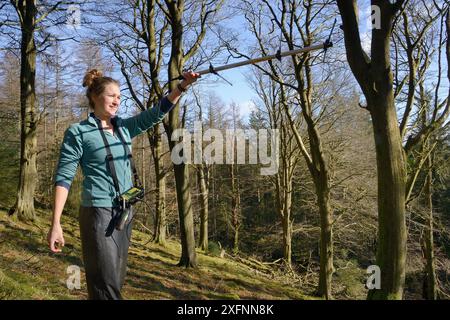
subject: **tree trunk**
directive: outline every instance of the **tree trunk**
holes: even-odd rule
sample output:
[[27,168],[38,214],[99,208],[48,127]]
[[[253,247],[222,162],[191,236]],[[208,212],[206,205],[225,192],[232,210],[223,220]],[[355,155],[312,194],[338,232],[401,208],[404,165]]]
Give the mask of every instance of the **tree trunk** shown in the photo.
[[433,217],[432,194],[432,156],[430,155],[428,159],[428,172],[426,180],[425,190],[425,194],[427,202],[428,212],[428,216],[426,220],[426,224],[424,244],[424,250],[426,262],[425,269],[425,275],[426,277],[425,282],[426,284],[424,292],[425,294],[424,298],[430,300],[437,300],[436,273],[434,262],[433,226]]
[[156,181],[156,186],[157,190],[155,203],[156,211],[155,232],[153,241],[159,244],[164,246],[166,243],[166,232],[167,228],[165,204],[166,204],[165,196],[166,188],[166,177],[159,177]]
[[372,118],[377,160],[378,188],[378,232],[377,263],[381,271],[381,288],[369,290],[368,299],[402,299],[403,288],[405,279],[406,249],[405,200],[406,178],[403,147],[402,146],[392,90],[384,95],[380,94],[370,107]]
[[239,183],[236,176],[235,169],[235,165],[231,163],[230,168],[231,188],[232,196],[231,194],[232,200],[231,206],[232,210],[231,223],[233,230],[233,253],[236,254],[239,252],[239,232],[241,220],[240,215],[241,208],[240,207],[240,198]]
[[165,200],[166,183],[164,170],[162,161],[161,156],[161,135],[159,131],[160,125],[156,125],[151,131],[147,131],[148,138],[152,149],[152,153],[154,164],[156,186],[155,209],[154,234],[153,241],[161,245],[165,245],[166,241],[166,223]]
[[317,205],[319,209],[320,221],[320,269],[319,276],[318,295],[328,300],[332,298],[332,276],[334,272],[333,259],[333,234],[332,230],[333,222],[333,211],[329,204],[330,198],[330,187],[329,166],[323,152],[321,136],[311,117],[310,98],[303,93],[301,100],[307,100],[309,103],[302,102],[305,106],[302,111],[307,124],[311,155],[311,161],[308,165],[314,184],[317,197]]
[[[194,223],[193,216],[193,211],[191,197],[191,189],[189,175],[189,168],[187,164],[182,163],[180,164],[173,164],[177,198],[178,209],[180,228],[180,233],[182,248],[182,254],[178,265],[186,267],[197,267],[197,258],[195,248]],[[164,126],[169,139],[170,150],[172,151],[176,144],[177,143],[170,140],[173,132],[179,125],[179,104],[169,113],[169,124]],[[168,77],[172,77],[177,73],[172,71]]]
[[180,220],[180,231],[182,247],[182,255],[178,265],[186,267],[197,267],[197,258],[195,248],[194,226],[193,217],[193,212],[191,198],[189,178],[189,167],[183,163],[179,165],[174,165],[174,169],[176,185],[177,198],[179,218]]
[[290,219],[290,212],[287,211],[290,209],[286,209],[283,215],[282,223],[283,229],[283,254],[285,263],[287,266],[291,266],[292,262],[292,223]]
[[[293,186],[292,173],[294,169],[293,164],[293,155],[291,146],[289,142],[287,142],[288,138],[287,128],[282,117],[280,117],[280,125],[281,135],[280,139],[281,143],[281,148],[280,153],[282,166],[279,168],[275,185],[277,200],[277,210],[282,222],[283,240],[282,244],[283,246],[283,256],[285,265],[290,267],[292,263],[292,223],[291,219],[292,197],[292,188]],[[273,118],[276,118],[276,110],[274,107],[273,112]],[[259,198],[259,188],[258,191],[258,204],[260,203]],[[281,98],[285,98],[283,94]],[[276,125],[271,124],[276,128]]]
[[333,211],[329,204],[330,198],[330,185],[329,166],[323,150],[322,142],[322,138],[313,118],[311,90],[312,86],[312,75],[310,66],[306,62],[305,71],[307,87],[305,85],[303,74],[297,74],[299,88],[303,88],[299,93],[303,117],[307,125],[311,156],[308,162],[308,167],[314,182],[315,190],[317,197],[317,204],[319,209],[321,233],[320,240],[320,269],[318,291],[318,295],[327,299],[332,299],[332,293],[331,284],[334,271],[333,260],[333,235],[332,231],[333,221]]
[[[55,96],[53,119],[53,146],[54,154],[57,154],[61,144],[58,139],[59,117],[59,101],[60,89],[59,87],[61,79],[60,76],[60,59],[59,44],[60,43],[56,42],[56,50],[55,59],[56,57],[55,66],[55,77],[56,81]],[[57,157],[52,157],[52,166],[56,171],[57,161]]]
[[347,58],[352,71],[364,94],[367,102],[367,108],[371,114],[376,149],[378,184],[378,242],[376,262],[381,271],[381,288],[369,290],[368,299],[402,299],[405,276],[406,258],[405,192],[406,188],[406,172],[404,154],[395,106],[393,88],[393,76],[391,68],[390,47],[393,19],[405,1],[398,0],[394,4],[385,0],[372,0],[372,4],[377,6],[380,10],[380,28],[372,28],[371,51],[370,58],[362,49],[358,25],[357,11],[358,6],[356,0],[336,0],[342,19]]
[[[197,267],[197,258],[195,248],[195,244],[193,211],[191,197],[191,189],[189,175],[189,168],[187,164],[182,163],[180,164],[173,164],[176,187],[182,249],[182,255],[178,265],[186,267]],[[167,2],[171,16],[172,37],[171,38],[171,54],[169,62],[168,77],[172,79],[180,74],[183,68],[184,63],[183,52],[183,28],[182,17],[184,9],[184,2]],[[179,116],[179,102],[169,113],[169,119],[164,122],[165,129],[168,136],[170,150],[172,151],[177,142],[171,141],[172,133],[177,129],[181,127]],[[172,81],[169,85],[169,91],[175,90],[176,82]]]
[[[214,177],[212,180],[211,194],[212,198],[212,236],[213,234],[215,240],[217,240],[218,231],[217,222],[217,215],[218,209],[216,203],[217,203],[216,184],[216,180]],[[215,166],[212,166],[210,173],[213,178],[215,175]]]
[[[182,248],[182,255],[180,259],[179,266],[190,267],[197,267],[197,258],[195,248],[194,223],[193,216],[193,211],[191,197],[191,189],[189,175],[189,168],[187,164],[183,163],[179,164],[173,164],[177,198],[178,209],[180,228],[180,232]],[[169,142],[170,150],[173,150],[175,143],[170,140],[174,129],[178,127],[178,116],[179,106],[177,105],[170,113],[171,125],[165,127],[167,133],[169,138]]]
[[[317,291],[318,295],[327,299],[332,299],[331,283],[334,271],[333,260],[333,235],[332,231],[333,221],[333,211],[329,204],[330,198],[330,187],[329,166],[323,152],[322,139],[315,122],[312,117],[311,90],[305,89],[305,78],[302,72],[297,71],[297,80],[299,84],[299,94],[302,110],[302,114],[307,126],[310,148],[310,155],[308,154],[302,140],[299,132],[290,114],[286,104],[283,104],[285,113],[288,118],[290,126],[294,134],[294,137],[304,157],[314,183],[315,191],[317,198],[317,204],[319,209],[321,233],[320,236],[320,266],[319,283]],[[308,84],[308,88],[312,88],[311,71],[310,67],[306,66],[306,79]],[[284,90],[282,89],[282,96],[284,96]]]
[[[144,190],[147,190],[147,185],[146,172],[145,167],[146,169],[146,161],[145,142],[145,138],[146,137],[142,136],[138,139],[141,141],[141,158],[142,160],[141,165],[142,185],[144,188]],[[142,210],[143,212],[144,219],[144,223],[146,223],[146,218],[148,217],[149,213],[146,205],[144,205]],[[147,198],[144,192],[143,201],[146,204]]]
[[[44,162],[49,164],[50,160],[49,153],[50,155],[47,134],[47,117],[45,114],[43,121],[43,130],[44,138],[43,136],[44,144]],[[43,77],[42,81],[43,85],[43,107],[45,110],[47,103],[47,75],[46,71],[48,66],[44,62],[43,69]],[[46,201],[50,202],[53,185],[52,183],[46,183],[44,189],[44,196]],[[45,168],[45,178],[50,180],[52,171],[50,166],[46,165]],[[51,152],[52,156],[55,153]]]
[[334,272],[333,259],[333,243],[332,220],[332,212],[329,203],[329,197],[330,193],[327,182],[323,183],[316,184],[317,200],[319,209],[321,234],[320,239],[320,271],[319,278],[318,295],[328,300],[332,298],[332,289],[331,291],[332,276]]
[[21,59],[20,86],[21,92],[20,96],[21,110],[21,142],[20,165],[20,175],[17,194],[17,199],[15,204],[9,211],[10,215],[17,213],[19,219],[25,221],[34,220],[35,216],[34,203],[34,196],[37,178],[36,161],[36,150],[37,144],[36,129],[35,90],[36,54],[36,49],[34,36],[35,26],[35,19],[37,12],[35,1],[26,1],[26,6],[20,5],[17,9],[20,13],[22,17],[21,28],[22,33],[21,40]]
[[200,204],[201,209],[200,220],[200,238],[199,242],[201,250],[208,252],[208,212],[209,214],[208,207],[208,195],[209,197],[207,186],[207,175],[204,174],[204,169],[208,170],[202,163],[197,170],[197,176],[200,189],[200,197],[201,195]]

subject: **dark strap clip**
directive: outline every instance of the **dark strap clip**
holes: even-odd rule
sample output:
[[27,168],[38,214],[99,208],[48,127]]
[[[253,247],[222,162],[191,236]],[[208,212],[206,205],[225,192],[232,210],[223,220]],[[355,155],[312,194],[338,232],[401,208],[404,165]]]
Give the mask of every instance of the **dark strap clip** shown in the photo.
[[275,55],[276,59],[281,62],[282,57],[281,54],[281,49],[278,49]]

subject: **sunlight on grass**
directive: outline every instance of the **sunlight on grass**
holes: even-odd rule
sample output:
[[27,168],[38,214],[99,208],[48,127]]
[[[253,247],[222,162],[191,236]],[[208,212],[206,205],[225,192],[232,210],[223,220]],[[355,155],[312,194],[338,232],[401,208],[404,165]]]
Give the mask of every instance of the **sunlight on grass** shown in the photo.
[[[287,285],[276,279],[272,279],[249,266],[228,259],[205,254],[201,251],[197,250],[199,269],[185,269],[177,266],[181,252],[181,246],[179,242],[169,239],[164,247],[149,241],[149,235],[134,229],[129,254],[128,272],[123,292],[126,299],[308,299],[312,298],[302,294],[297,288]],[[48,251],[45,237],[50,225],[49,212],[39,211],[35,222],[27,224],[9,219],[4,211],[0,211],[0,299],[86,299],[86,293],[84,271],[81,260],[81,252],[77,219],[68,215],[64,216],[62,221],[66,245],[61,254],[53,254]],[[66,270],[69,265],[78,265],[81,269],[82,290],[68,290],[65,281],[67,277]]]

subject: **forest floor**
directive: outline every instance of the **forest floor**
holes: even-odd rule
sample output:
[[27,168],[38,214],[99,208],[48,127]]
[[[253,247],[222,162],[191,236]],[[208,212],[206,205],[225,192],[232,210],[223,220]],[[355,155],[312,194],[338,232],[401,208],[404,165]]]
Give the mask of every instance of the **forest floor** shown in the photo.
[[[185,269],[176,265],[181,254],[181,244],[170,239],[165,247],[152,243],[149,235],[134,229],[132,237],[132,241],[129,252],[128,270],[123,291],[124,299],[274,299],[293,299],[297,300],[312,299],[312,297],[302,293],[295,285],[295,281],[287,276],[277,276],[272,273],[266,273],[251,265],[238,262],[230,257],[207,255],[198,250],[199,269]],[[62,224],[66,244],[61,253],[54,254],[49,251],[46,241],[46,235],[50,225],[49,211],[37,210],[38,216],[34,222],[26,223],[10,219],[5,211],[0,210],[0,299],[86,299],[87,295],[84,271],[81,256],[78,224],[78,220],[68,215],[63,216]],[[69,266],[79,266],[81,271],[81,288],[69,290],[66,283],[71,274]]]

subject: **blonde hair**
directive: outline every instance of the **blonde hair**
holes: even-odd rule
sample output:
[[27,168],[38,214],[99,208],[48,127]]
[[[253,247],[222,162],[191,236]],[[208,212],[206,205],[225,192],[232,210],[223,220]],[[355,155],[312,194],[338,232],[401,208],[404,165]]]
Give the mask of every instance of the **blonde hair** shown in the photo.
[[89,101],[89,105],[93,110],[95,106],[92,96],[94,95],[98,96],[103,93],[107,85],[113,83],[120,87],[120,85],[118,81],[110,77],[105,77],[101,71],[97,69],[92,69],[86,73],[83,80],[83,87],[87,87],[86,94]]

